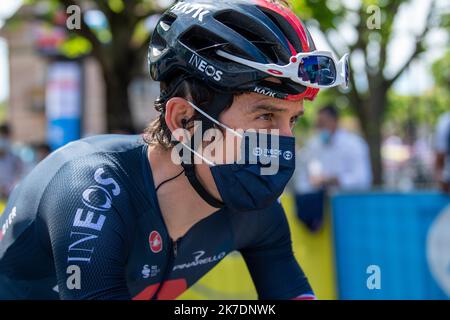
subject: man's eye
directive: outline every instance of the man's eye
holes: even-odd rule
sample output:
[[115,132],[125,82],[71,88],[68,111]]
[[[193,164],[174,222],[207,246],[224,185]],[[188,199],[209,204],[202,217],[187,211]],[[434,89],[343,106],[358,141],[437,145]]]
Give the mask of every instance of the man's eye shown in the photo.
[[265,114],[258,116],[258,119],[266,121],[271,121],[273,116],[273,115],[269,113],[270,114]]

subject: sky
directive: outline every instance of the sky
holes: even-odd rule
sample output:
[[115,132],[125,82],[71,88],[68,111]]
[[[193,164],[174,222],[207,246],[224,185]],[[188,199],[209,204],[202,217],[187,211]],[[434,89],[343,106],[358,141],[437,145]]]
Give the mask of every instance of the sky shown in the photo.
[[[387,72],[395,72],[401,66],[410,53],[412,48],[412,33],[423,28],[425,20],[425,13],[430,4],[431,0],[411,0],[410,5],[402,7],[395,25],[396,35],[394,44],[389,51]],[[403,75],[395,85],[395,90],[402,94],[419,94],[431,87],[433,83],[432,77],[430,71],[430,67],[433,61],[441,56],[448,47],[448,36],[444,31],[432,33],[428,39],[429,42],[433,44],[433,50],[428,51],[420,60],[412,64],[411,68],[406,72]],[[0,101],[7,99],[9,95],[7,48],[6,41],[0,37]],[[3,20],[13,14],[21,4],[22,0],[1,0],[0,9],[0,29],[3,24]],[[325,42],[321,36],[320,31],[312,29],[311,32],[318,48],[319,49],[329,49]],[[350,7],[357,5],[358,0],[345,0],[345,3]],[[449,6],[445,4],[448,0],[438,0],[439,5],[448,10],[450,10]],[[362,62],[355,56],[351,62],[355,66]],[[352,36],[351,32],[346,32],[345,27],[341,33],[351,39]],[[159,0],[162,2],[170,2],[170,0]],[[364,85],[364,80],[360,78],[360,82]]]

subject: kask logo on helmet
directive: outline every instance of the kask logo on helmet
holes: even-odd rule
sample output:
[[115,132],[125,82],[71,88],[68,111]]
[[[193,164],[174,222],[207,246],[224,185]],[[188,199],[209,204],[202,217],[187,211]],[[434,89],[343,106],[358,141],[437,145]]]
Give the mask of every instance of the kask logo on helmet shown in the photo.
[[222,79],[221,77],[224,71],[218,70],[213,66],[209,64],[199,56],[194,53],[189,60],[189,64],[193,65],[194,67],[209,77],[212,77],[214,80],[219,81]]
[[254,89],[254,93],[255,91],[256,93],[271,97],[275,98],[276,94],[277,93],[270,90],[259,87],[255,87]]
[[203,7],[198,4],[195,4],[183,2],[179,2],[172,7],[171,10],[172,11],[185,14],[191,14],[193,18],[197,19],[201,22],[203,21],[203,17],[211,11],[207,10]]

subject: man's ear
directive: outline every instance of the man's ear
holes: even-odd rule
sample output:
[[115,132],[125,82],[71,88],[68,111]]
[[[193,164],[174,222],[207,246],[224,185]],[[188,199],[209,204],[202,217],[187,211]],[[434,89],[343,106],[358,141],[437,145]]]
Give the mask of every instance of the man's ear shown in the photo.
[[180,141],[180,137],[184,135],[180,135],[180,133],[184,133],[188,120],[194,116],[195,111],[192,107],[187,100],[179,97],[175,97],[168,100],[166,104],[165,121],[167,126],[172,133],[175,138]]

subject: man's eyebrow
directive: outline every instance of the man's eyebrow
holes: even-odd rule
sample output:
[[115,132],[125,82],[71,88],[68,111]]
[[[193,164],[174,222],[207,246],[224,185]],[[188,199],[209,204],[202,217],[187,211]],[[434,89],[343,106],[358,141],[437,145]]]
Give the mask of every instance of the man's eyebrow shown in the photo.
[[255,113],[261,111],[276,112],[278,113],[285,112],[288,110],[285,108],[281,108],[269,105],[266,105],[265,104],[261,105],[253,106],[251,109],[251,113]]
[[[255,113],[261,111],[281,113],[288,111],[289,110],[285,108],[281,108],[270,105],[264,105],[259,105],[252,107],[251,112],[251,113]],[[303,109],[299,111],[295,116],[300,117],[304,115],[304,111]]]

